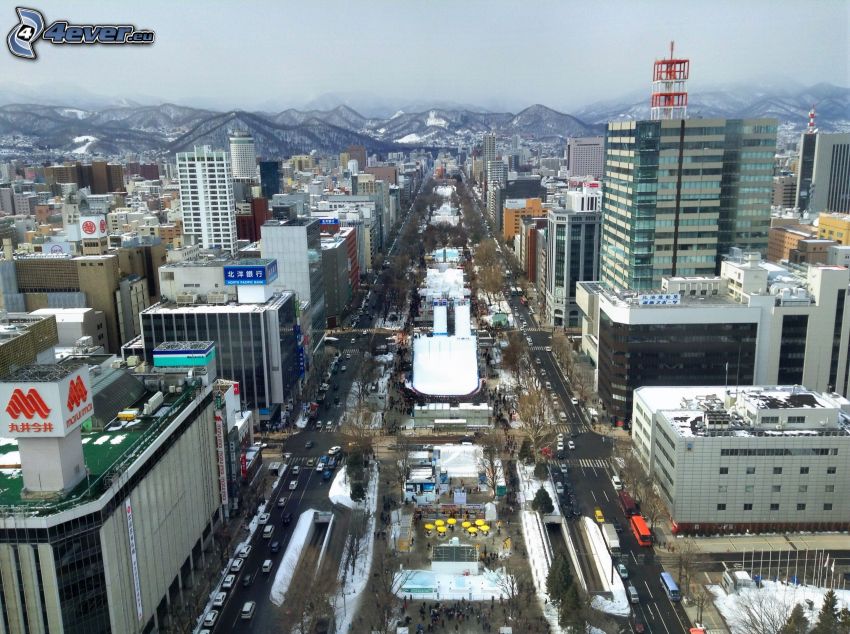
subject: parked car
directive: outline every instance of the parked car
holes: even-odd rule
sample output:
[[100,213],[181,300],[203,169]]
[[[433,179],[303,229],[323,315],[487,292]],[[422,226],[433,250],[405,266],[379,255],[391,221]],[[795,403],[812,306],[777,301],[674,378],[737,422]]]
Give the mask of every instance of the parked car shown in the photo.
[[571,403],[576,406],[579,405],[579,402],[577,398],[575,397],[571,397]]
[[267,524],[269,519],[270,515],[269,513],[261,513],[258,519],[258,523],[261,525]]
[[288,500],[288,496],[282,495],[278,498],[277,503],[277,507],[279,508],[283,508],[285,507]]
[[225,590],[229,590],[234,586],[236,578],[236,574],[227,574],[222,581],[221,588]]
[[209,627],[214,626],[216,622],[219,615],[219,610],[210,610],[204,617],[203,621],[203,625]]
[[243,558],[243,559],[248,557],[252,550],[252,546],[250,545],[245,545],[239,550],[237,554],[239,558]]
[[325,470],[322,476],[324,481],[330,480],[332,473],[330,470]]
[[600,508],[597,506],[594,510],[594,516],[596,521],[601,524],[605,522],[605,519],[603,514]]
[[237,573],[240,572],[244,564],[244,560],[240,558],[236,558],[232,563],[230,568],[231,572]]
[[616,568],[618,573],[623,580],[628,579],[629,573],[627,567],[622,563],[617,563]]
[[224,606],[227,596],[227,592],[223,591],[216,593],[212,603],[213,607],[219,608]]

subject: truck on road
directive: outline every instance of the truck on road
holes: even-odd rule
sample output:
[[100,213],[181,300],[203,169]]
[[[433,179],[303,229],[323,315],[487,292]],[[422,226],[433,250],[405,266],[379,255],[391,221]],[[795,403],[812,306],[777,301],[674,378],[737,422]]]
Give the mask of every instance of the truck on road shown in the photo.
[[620,555],[620,547],[619,538],[613,524],[605,523],[601,525],[603,537],[611,555],[615,557]]

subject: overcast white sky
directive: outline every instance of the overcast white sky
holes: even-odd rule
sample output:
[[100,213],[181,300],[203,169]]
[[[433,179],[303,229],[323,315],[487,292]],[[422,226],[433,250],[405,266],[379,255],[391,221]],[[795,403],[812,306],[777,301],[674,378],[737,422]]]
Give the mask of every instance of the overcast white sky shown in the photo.
[[[649,88],[652,60],[665,55],[672,38],[680,54],[691,58],[691,89],[729,83],[793,81],[804,86],[822,81],[850,86],[850,0],[706,0],[594,2],[515,0],[471,0],[245,1],[146,0],[138,3],[45,0],[28,5],[43,11],[48,22],[61,18],[77,24],[130,23],[157,31],[153,47],[60,47],[39,42],[37,62],[25,62],[0,53],[0,79],[27,86],[76,83],[87,92],[229,108],[297,107],[330,93],[349,95],[353,101],[427,102],[431,100],[516,108],[539,102],[563,110]],[[13,2],[0,11],[0,34],[4,36],[16,23]]]

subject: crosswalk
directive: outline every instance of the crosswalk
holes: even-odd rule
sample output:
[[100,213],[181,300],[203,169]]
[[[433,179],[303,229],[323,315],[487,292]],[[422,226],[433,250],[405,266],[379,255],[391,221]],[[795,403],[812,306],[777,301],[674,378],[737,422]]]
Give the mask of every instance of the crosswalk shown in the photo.
[[531,345],[533,346],[529,346],[529,349],[533,351],[539,352],[546,351],[547,346],[543,346]]
[[571,458],[560,461],[570,467],[579,467],[603,469],[607,469],[610,463],[608,459],[575,458]]

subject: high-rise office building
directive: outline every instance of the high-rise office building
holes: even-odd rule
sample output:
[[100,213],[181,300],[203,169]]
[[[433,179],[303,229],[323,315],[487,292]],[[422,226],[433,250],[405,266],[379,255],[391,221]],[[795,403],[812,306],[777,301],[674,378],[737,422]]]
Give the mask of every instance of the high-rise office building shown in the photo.
[[545,277],[546,291],[546,323],[553,326],[580,327],[580,311],[576,303],[576,287],[578,282],[598,279],[599,269],[599,253],[601,226],[601,191],[597,188],[586,188],[582,191],[569,191],[566,201],[566,208],[551,209],[547,215],[547,272]]
[[596,179],[601,179],[603,174],[604,158],[604,137],[600,136],[593,137],[568,138],[565,154],[566,154],[567,167],[571,176],[576,176],[580,177],[591,176]]
[[609,122],[606,136],[605,167],[606,188],[603,203],[603,224],[600,280],[612,288],[639,290],[658,289],[663,277],[712,275],[719,271],[721,257],[733,247],[763,252],[767,250],[777,123],[774,119],[666,119],[665,120]]
[[260,180],[262,196],[270,201],[274,195],[281,193],[281,180],[280,165],[279,161],[260,161],[259,166],[260,176]]
[[192,152],[177,153],[176,157],[183,218],[183,233],[204,249],[220,248],[231,253],[236,250],[236,237],[235,207],[229,160],[226,151],[214,151],[208,146],[196,146]]
[[351,160],[356,160],[358,165],[358,170],[364,170],[367,166],[367,157],[366,148],[361,145],[350,145],[345,151],[349,156]]
[[277,259],[279,276],[271,285],[282,290],[295,291],[299,302],[307,302],[312,330],[311,346],[317,345],[325,328],[326,319],[321,247],[320,220],[311,218],[297,218],[287,221],[269,221],[261,227],[261,257]]
[[[830,212],[850,213],[850,133],[826,134],[817,131],[814,135],[804,133],[802,147],[806,150],[811,149],[811,181],[806,209],[813,213]],[[805,154],[801,159],[801,163],[808,162]],[[814,136],[814,143],[810,141]]]
[[229,136],[232,178],[238,181],[252,181],[256,180],[256,154],[254,140],[252,136],[244,131],[233,131]]
[[493,182],[491,179],[490,164],[496,162],[496,149],[495,134],[491,133],[486,133],[483,135],[482,148],[482,159],[485,179],[487,184],[488,190]]

